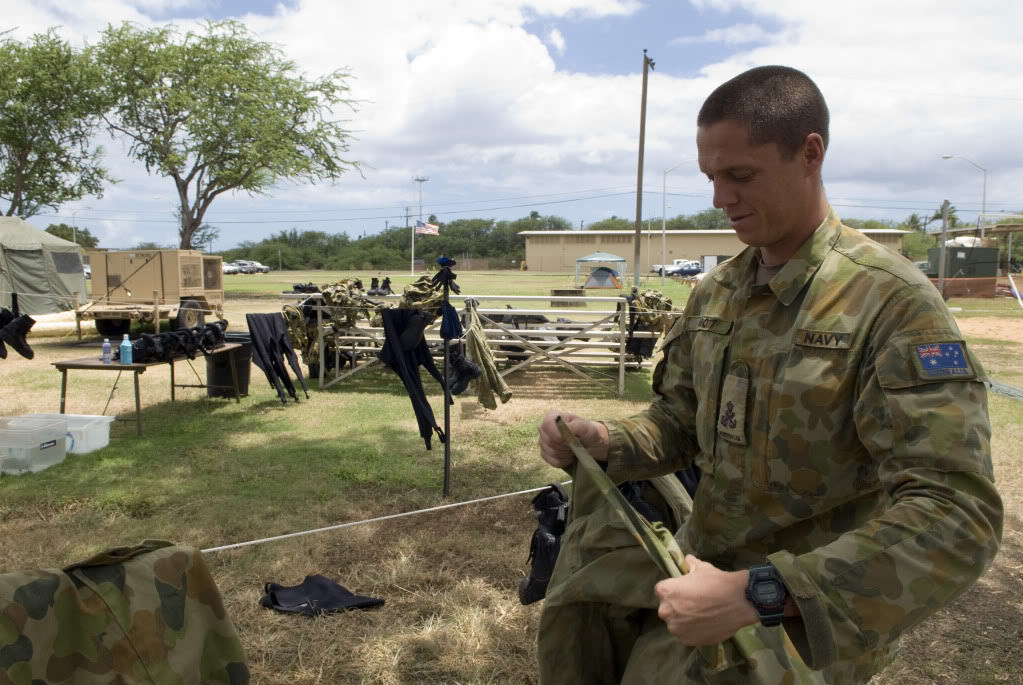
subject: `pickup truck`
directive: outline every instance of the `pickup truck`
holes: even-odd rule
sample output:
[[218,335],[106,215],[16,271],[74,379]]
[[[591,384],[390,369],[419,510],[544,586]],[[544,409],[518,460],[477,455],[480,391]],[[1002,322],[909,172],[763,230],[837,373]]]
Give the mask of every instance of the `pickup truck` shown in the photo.
[[652,271],[659,274],[668,275],[693,275],[702,271],[702,265],[698,260],[674,259],[671,264],[666,265],[656,264],[652,265]]

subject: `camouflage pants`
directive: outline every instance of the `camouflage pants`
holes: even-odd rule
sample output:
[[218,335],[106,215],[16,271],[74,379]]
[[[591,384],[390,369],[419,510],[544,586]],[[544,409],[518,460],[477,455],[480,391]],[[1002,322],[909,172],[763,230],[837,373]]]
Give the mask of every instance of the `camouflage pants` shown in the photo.
[[[725,685],[754,683],[760,685],[826,683],[822,673],[793,668],[779,628],[748,627],[747,642],[756,645],[750,659],[742,655],[731,640],[712,647],[690,648],[680,644],[657,615],[658,602],[652,588],[664,576],[614,510],[614,504],[603,495],[583,468],[576,468],[568,525],[562,538],[559,556],[547,591],[538,634],[539,680],[544,685],[643,685],[658,683]],[[653,480],[659,501],[652,503],[679,525],[691,511],[692,501],[674,475]],[[667,530],[661,539],[681,554]]]

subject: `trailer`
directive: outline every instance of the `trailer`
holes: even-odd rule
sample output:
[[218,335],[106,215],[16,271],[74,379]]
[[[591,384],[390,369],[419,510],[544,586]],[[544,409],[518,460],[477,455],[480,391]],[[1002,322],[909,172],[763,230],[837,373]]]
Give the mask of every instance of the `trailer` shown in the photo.
[[76,306],[76,329],[80,340],[82,320],[93,320],[99,334],[105,337],[117,338],[128,332],[133,320],[158,324],[163,320],[169,321],[172,330],[203,325],[207,314],[223,317],[224,295],[221,257],[206,255],[194,250],[148,249],[120,251],[91,250],[87,252],[92,272],[90,301],[82,306]]

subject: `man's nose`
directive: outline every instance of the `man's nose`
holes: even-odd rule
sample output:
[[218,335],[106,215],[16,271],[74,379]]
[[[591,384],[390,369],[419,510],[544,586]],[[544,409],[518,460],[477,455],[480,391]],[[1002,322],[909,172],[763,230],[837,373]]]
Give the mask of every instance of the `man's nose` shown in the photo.
[[736,194],[727,182],[715,180],[713,183],[714,188],[713,193],[713,207],[721,209],[736,203],[738,199]]

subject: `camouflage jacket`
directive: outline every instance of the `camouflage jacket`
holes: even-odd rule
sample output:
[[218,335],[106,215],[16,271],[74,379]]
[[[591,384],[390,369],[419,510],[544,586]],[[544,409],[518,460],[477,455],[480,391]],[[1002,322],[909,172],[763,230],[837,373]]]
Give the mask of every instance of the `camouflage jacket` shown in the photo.
[[627,420],[607,423],[611,437],[608,474],[617,481],[645,478],[677,470],[694,460],[704,470],[690,519],[677,535],[682,549],[729,571],[769,560],[777,567],[803,616],[786,620],[786,628],[811,668],[829,670],[828,682],[862,682],[889,660],[899,636],[962,592],[988,567],[1000,544],[1003,510],[993,479],[984,373],[934,286],[906,260],[842,224],[832,210],[817,231],[766,285],[753,285],[760,251],[750,247],[712,272],[695,288],[683,315],[664,338],[663,357],[653,372],[653,400],[648,410]]
[[212,576],[199,551],[149,539],[134,547],[111,549],[65,569],[39,569],[0,575],[0,684],[58,683],[94,684],[145,684],[221,683],[225,685],[242,685],[250,681],[242,646]]

